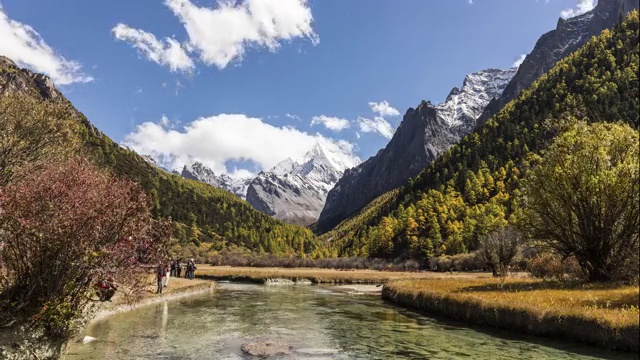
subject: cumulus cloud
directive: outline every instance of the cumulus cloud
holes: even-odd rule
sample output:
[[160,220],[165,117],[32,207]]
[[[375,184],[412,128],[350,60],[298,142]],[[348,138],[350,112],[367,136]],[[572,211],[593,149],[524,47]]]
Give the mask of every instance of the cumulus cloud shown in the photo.
[[561,17],[565,19],[570,18],[581,15],[587,12],[592,10],[597,4],[597,0],[577,0],[576,5],[572,8],[566,9],[561,12]]
[[240,177],[246,169],[228,170],[225,164],[229,161],[249,161],[262,169],[269,169],[285,158],[301,159],[318,141],[329,151],[354,159],[355,146],[347,141],[330,139],[318,134],[310,134],[288,126],[279,127],[263,122],[261,118],[250,117],[243,114],[220,114],[213,116],[199,118],[180,129],[172,129],[165,126],[170,122],[164,116],[158,123],[146,122],[140,125],[124,139],[123,144],[142,154],[151,155],[159,164],[172,169],[179,168],[194,161],[199,161],[213,169],[217,174],[224,173]]
[[524,61],[527,55],[528,54],[522,54],[517,58],[512,65],[512,68],[519,68],[520,66]]
[[84,83],[92,81],[93,78],[83,73],[81,64],[76,61],[66,59],[49,46],[37,31],[30,26],[9,18],[0,4],[0,54],[8,57],[14,61],[20,66],[29,68],[37,72],[46,74],[58,85],[66,85],[74,83]]
[[179,18],[188,34],[187,48],[191,51],[198,54],[201,61],[208,65],[214,65],[222,69],[234,61],[241,61],[248,47],[266,47],[269,51],[274,52],[280,47],[282,41],[288,41],[298,38],[309,38],[314,45],[320,41],[312,27],[313,17],[306,0],[247,0],[243,2],[225,1],[219,1],[216,7],[211,8],[194,4],[191,0],[165,0],[166,5]]
[[393,107],[385,100],[384,101],[376,103],[377,102],[369,102],[369,106],[373,112],[378,114],[378,115],[382,117],[385,116],[396,116],[400,115],[400,113],[397,109]]
[[394,131],[392,127],[384,118],[380,117],[374,117],[374,119],[370,119],[362,117],[358,117],[357,121],[361,131],[367,133],[376,133],[386,138],[391,139],[393,135]]
[[338,132],[345,129],[350,127],[350,123],[349,120],[335,117],[332,117],[324,115],[314,116],[311,122],[311,126],[318,124],[320,124],[324,126],[328,129],[333,131]]
[[161,41],[152,34],[143,30],[135,29],[120,23],[111,30],[116,39],[127,42],[136,49],[149,60],[154,62],[160,65],[169,67],[171,71],[175,72],[180,71],[191,71],[194,67],[194,63],[180,43],[176,40],[168,37]]

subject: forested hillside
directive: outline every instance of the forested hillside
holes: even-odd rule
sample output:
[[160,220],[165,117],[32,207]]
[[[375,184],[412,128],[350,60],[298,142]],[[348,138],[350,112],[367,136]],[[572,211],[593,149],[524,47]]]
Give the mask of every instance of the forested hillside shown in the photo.
[[638,129],[640,109],[638,72],[639,68],[638,42],[639,18],[635,10],[612,30],[607,30],[576,52],[563,60],[489,120],[436,160],[418,176],[401,188],[380,197],[358,214],[340,224],[336,229],[324,235],[322,239],[331,240],[331,253],[343,256],[355,255],[368,256],[424,258],[428,256],[459,253],[475,249],[481,236],[509,221],[514,209],[518,191],[518,181],[526,170],[526,156],[544,149],[570,119],[613,122],[623,121]]
[[[82,142],[82,152],[102,167],[111,170],[117,175],[131,179],[142,186],[152,202],[152,212],[158,218],[171,218],[175,225],[175,236],[181,242],[211,242],[218,249],[231,244],[242,246],[254,251],[278,254],[309,252],[315,247],[313,234],[307,229],[282,222],[274,219],[253,209],[249,204],[230,193],[196,181],[185,179],[157,168],[132,151],[120,146],[94,127],[84,115],[74,110],[72,116]],[[18,67],[8,58],[0,57],[0,96],[34,97],[42,102],[49,101],[67,101],[46,76],[34,73]]]

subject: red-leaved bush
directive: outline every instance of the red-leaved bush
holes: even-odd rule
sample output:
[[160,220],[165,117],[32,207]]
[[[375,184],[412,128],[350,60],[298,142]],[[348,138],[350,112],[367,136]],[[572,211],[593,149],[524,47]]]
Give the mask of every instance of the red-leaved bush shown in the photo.
[[92,289],[96,282],[111,277],[125,289],[139,289],[145,263],[155,261],[170,235],[167,224],[154,222],[151,218],[147,198],[138,186],[129,181],[118,179],[96,168],[84,159],[75,158],[62,162],[52,163],[16,183],[0,189],[0,305],[7,311],[19,311],[42,324],[51,336],[66,336],[90,299]]

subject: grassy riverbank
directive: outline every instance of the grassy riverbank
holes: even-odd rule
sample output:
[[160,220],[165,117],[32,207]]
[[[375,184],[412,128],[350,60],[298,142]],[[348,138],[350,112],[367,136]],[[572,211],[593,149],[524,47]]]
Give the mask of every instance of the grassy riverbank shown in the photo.
[[243,267],[217,266],[199,265],[195,276],[201,279],[219,280],[242,281],[258,283],[264,283],[270,279],[285,279],[294,281],[307,280],[313,283],[346,284],[379,284],[398,279],[440,279],[490,277],[490,273],[446,273],[424,272],[394,272],[370,270],[345,270],[310,268],[265,268]]
[[399,305],[463,321],[519,331],[527,334],[560,337],[604,347],[635,352],[639,352],[639,287],[620,286],[604,284],[556,283],[529,279],[509,279],[500,289],[500,281],[496,279],[468,279],[441,279],[437,280],[409,279],[393,281],[385,285],[382,294],[383,298]]

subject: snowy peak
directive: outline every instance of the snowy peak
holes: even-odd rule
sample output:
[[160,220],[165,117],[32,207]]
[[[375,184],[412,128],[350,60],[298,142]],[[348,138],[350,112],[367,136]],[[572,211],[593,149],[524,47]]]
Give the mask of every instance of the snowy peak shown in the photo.
[[299,166],[299,164],[295,161],[290,158],[288,158],[284,160],[275,165],[269,172],[273,173],[280,176],[284,176],[284,175],[292,172],[295,168]]
[[195,162],[189,166],[185,165],[180,173],[182,177],[206,183],[213,186],[226,190],[243,199],[245,199],[247,189],[252,179],[235,179],[225,174],[221,174],[220,176],[216,176],[212,170],[200,162]]
[[212,185],[217,184],[217,178],[214,172],[203,164],[199,162],[195,162],[189,166],[185,165],[182,170],[181,175],[186,178],[212,184]]
[[356,166],[361,162],[358,158],[352,156],[338,145],[332,143],[324,144],[318,142],[305,154],[301,164],[288,158],[279,163],[268,172],[261,172],[252,182],[247,191],[247,201],[256,209],[270,215],[288,222],[303,225],[309,225],[317,220],[324,205],[328,192],[340,178],[346,169]]
[[310,151],[305,154],[302,164],[293,169],[290,175],[297,175],[320,184],[329,189],[337,182],[346,169],[356,166],[360,163],[359,157],[351,157],[339,151],[332,151],[318,141]]
[[445,102],[439,104],[436,108],[439,120],[451,127],[461,126],[465,128],[472,129],[475,127],[476,121],[490,101],[500,96],[509,82],[516,75],[517,67],[505,70],[495,69],[489,69],[473,73],[466,76],[461,89],[454,87],[448,96]]
[[346,169],[356,166],[360,163],[360,159],[351,155],[349,149],[343,149],[341,143],[322,143],[318,141],[304,156],[301,163],[290,158],[281,161],[268,171],[260,172],[255,178],[235,179],[226,174],[217,175],[209,168],[199,162],[183,167],[181,174],[183,177],[203,182],[228,191],[247,201],[254,208],[269,215],[288,222],[303,225],[309,225],[317,220],[324,205],[328,192],[340,178]]
[[[330,148],[326,145],[321,144],[319,141],[314,146],[304,157],[303,163],[311,161],[320,164],[331,167],[337,171],[343,172],[347,169],[354,167],[361,163],[360,159],[347,154],[346,152],[339,148],[333,149]],[[331,145],[336,147],[338,145]]]

